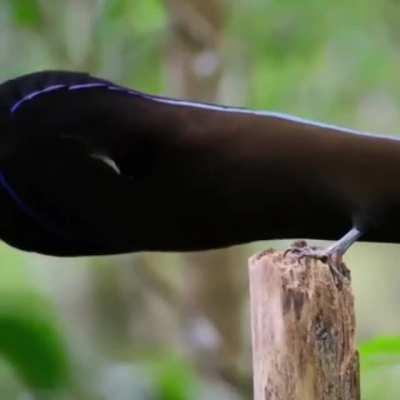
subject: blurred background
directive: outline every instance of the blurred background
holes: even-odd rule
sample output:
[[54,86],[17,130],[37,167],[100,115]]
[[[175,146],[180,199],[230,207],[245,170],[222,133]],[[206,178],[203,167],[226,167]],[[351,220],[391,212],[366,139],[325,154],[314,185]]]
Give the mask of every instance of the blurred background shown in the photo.
[[[0,0],[0,81],[41,69],[82,70],[146,92],[290,113],[304,117],[377,133],[397,134],[400,126],[400,27],[400,4],[393,0],[302,0]],[[96,258],[59,259],[20,252],[0,243],[0,398],[6,400],[52,399],[111,400],[234,400],[251,399],[251,356],[248,314],[247,259],[254,253],[268,247],[284,248],[289,242],[265,242],[219,251],[185,254],[141,254]],[[359,344],[377,338],[367,346],[362,361],[363,399],[398,399],[400,394],[400,345],[397,338],[400,328],[400,247],[392,245],[356,244],[345,258],[352,272],[357,314]],[[378,355],[379,362],[367,362],[368,351]]]

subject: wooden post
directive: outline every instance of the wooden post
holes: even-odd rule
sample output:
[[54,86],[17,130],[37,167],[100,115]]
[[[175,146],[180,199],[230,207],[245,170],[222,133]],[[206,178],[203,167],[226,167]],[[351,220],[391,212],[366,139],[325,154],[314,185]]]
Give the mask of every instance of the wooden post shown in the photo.
[[310,259],[298,259],[295,253],[270,250],[252,257],[249,261],[254,387],[254,400],[360,400],[358,355],[355,343],[355,327],[354,302],[350,284],[350,274],[344,263],[338,272],[318,260]]

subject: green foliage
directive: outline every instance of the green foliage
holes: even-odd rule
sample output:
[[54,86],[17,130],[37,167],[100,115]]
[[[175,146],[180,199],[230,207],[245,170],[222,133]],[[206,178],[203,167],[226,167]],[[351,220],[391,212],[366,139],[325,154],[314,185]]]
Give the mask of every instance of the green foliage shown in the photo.
[[0,357],[7,360],[17,372],[25,385],[37,389],[49,389],[65,385],[69,378],[67,351],[60,332],[57,326],[55,316],[50,307],[48,301],[32,289],[32,280],[27,270],[26,259],[23,253],[12,250],[7,245],[0,245],[1,270],[0,289]]
[[129,1],[125,0],[108,0],[105,5],[104,13],[108,19],[112,20],[117,19],[123,18],[127,13],[129,4]]
[[392,361],[400,365],[400,337],[380,337],[373,340],[363,343],[360,347],[360,352],[362,359],[365,359],[366,364],[370,361],[382,359],[387,359],[388,361]]
[[360,346],[361,369],[361,386],[365,400],[386,399],[390,399],[399,398],[400,392],[398,381],[400,377],[400,337],[380,337],[365,343]]
[[[238,0],[230,3],[232,12],[228,17],[228,25],[222,42],[228,45],[223,54],[228,75],[237,72],[229,81],[231,93],[249,88],[238,96],[240,104],[262,109],[274,109],[320,120],[369,129],[377,122],[384,124],[384,130],[399,130],[400,82],[398,76],[400,28],[400,7],[395,0],[339,0],[335,2],[324,0]],[[163,92],[168,21],[163,0],[81,0],[74,2],[59,0],[10,0],[0,3],[0,50],[5,56],[0,59],[1,80],[36,69],[55,68],[87,70],[131,87],[154,93]],[[32,279],[24,255],[0,245],[0,355],[18,374],[25,385],[39,391],[67,385],[71,377],[67,351],[52,311],[45,300],[32,291]],[[360,348],[363,400],[399,398],[400,337],[385,337],[362,344]],[[150,366],[149,375],[154,378],[157,395],[156,400],[194,400],[198,383],[190,366],[175,357],[166,356]],[[70,40],[78,23],[87,28],[89,46],[83,46],[85,54],[75,63],[64,47],[80,45]],[[0,388],[0,398],[18,398],[9,396]],[[99,343],[99,336],[89,338],[96,347]],[[370,323],[368,329],[382,329],[378,324]],[[74,23],[64,23],[67,14]],[[90,365],[93,375],[99,366]],[[396,322],[390,313],[386,319]],[[0,365],[0,377],[6,375]]]
[[[362,126],[353,111],[359,106],[362,99],[374,98],[376,93],[382,92],[400,102],[400,81],[393,78],[388,85],[388,77],[397,75],[396,67],[397,61],[398,26],[393,22],[400,13],[400,7],[393,7],[392,1],[388,0],[380,2],[373,0],[367,2],[358,0],[350,3],[341,0],[332,4],[325,0],[321,1],[309,0],[298,2],[292,0],[278,1],[249,0],[234,8],[233,16],[229,26],[230,35],[242,43],[245,42],[250,56],[249,75],[250,92],[249,101],[254,108],[264,108],[288,112],[319,120],[347,125],[357,123]],[[252,29],[244,29],[248,25]],[[366,127],[372,128],[368,122]]]
[[[70,375],[65,346],[61,335],[56,325],[56,319],[46,299],[39,295],[32,288],[32,278],[28,272],[26,262],[26,258],[23,253],[12,250],[3,243],[0,247],[0,269],[1,273],[0,286],[0,351],[1,365],[0,375],[5,373],[5,365],[10,366],[16,375],[15,384],[11,385],[0,379],[0,393],[4,394],[16,389],[16,384],[21,387],[28,387],[34,390],[51,389],[66,385]],[[17,398],[15,394],[6,398]]]
[[164,358],[152,365],[150,369],[152,376],[154,376],[155,390],[156,395],[155,396],[156,400],[192,400],[195,398],[196,390],[196,382],[193,370],[188,363],[178,359],[173,356]]
[[164,8],[162,2],[158,0],[138,0],[130,4],[134,4],[131,14],[134,19],[135,29],[139,32],[144,33],[148,33],[156,31],[161,29],[166,26],[166,17]]
[[137,0],[133,2],[129,0],[108,0],[105,6],[104,15],[105,13],[105,18],[109,18],[110,20],[120,22],[127,22],[131,30],[141,33],[150,33],[163,28],[166,24],[166,16],[162,1],[157,0]]
[[21,26],[31,28],[35,28],[39,26],[42,22],[42,16],[39,1],[37,0],[11,0],[10,5],[13,16],[16,23]]
[[54,315],[50,311],[46,301],[33,292],[17,293],[4,293],[0,294],[0,355],[11,363],[25,384],[34,389],[53,389],[63,387],[67,384],[70,378],[69,366],[64,342],[55,321]]

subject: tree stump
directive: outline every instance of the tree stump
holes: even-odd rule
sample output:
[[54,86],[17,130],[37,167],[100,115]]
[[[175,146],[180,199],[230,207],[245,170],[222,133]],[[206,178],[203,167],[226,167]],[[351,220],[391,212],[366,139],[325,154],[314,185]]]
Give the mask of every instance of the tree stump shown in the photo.
[[349,271],[343,263],[339,270],[317,260],[308,258],[301,259],[291,250],[286,252],[269,250],[249,259],[249,266],[253,355],[254,400],[360,400],[358,355],[355,342],[355,327],[354,304]]

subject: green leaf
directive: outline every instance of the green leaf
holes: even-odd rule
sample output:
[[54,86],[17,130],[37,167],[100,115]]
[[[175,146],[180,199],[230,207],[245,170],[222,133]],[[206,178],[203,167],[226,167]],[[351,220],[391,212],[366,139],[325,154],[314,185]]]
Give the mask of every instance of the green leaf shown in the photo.
[[400,337],[380,337],[364,343],[360,346],[360,353],[365,356],[380,354],[387,354],[394,355],[392,354],[400,355]]
[[166,26],[166,14],[164,9],[163,4],[160,0],[137,0],[131,3],[131,8],[130,12],[132,17],[132,24],[135,30],[140,33],[147,33],[156,31],[161,29]]
[[183,361],[175,357],[167,357],[152,365],[151,372],[152,376],[155,376],[156,398],[158,400],[191,400],[195,397],[195,393],[197,388],[194,373],[191,367]]
[[362,367],[367,368],[377,366],[381,366],[400,365],[400,337],[380,337],[362,344],[360,347],[361,363]]
[[107,0],[104,4],[104,13],[108,18],[113,19],[118,19],[124,17],[126,14],[128,9],[128,5],[126,0]]
[[390,399],[399,398],[400,391],[398,383],[400,376],[399,368],[400,362],[400,337],[380,337],[362,344],[360,347],[361,373],[361,384],[363,399],[367,400],[384,399]]
[[50,312],[48,304],[39,296],[35,293],[0,293],[0,355],[10,362],[25,384],[33,389],[44,390],[63,388],[69,381],[70,373],[66,350],[63,340],[56,325],[54,315]]
[[127,22],[126,26],[138,33],[147,33],[159,30],[166,26],[167,18],[163,2],[159,0],[136,0],[133,2],[129,0],[108,0],[105,3],[103,12],[106,19],[118,21],[121,24],[125,24],[124,21]]
[[42,16],[39,1],[37,0],[11,0],[10,4],[12,13],[14,18],[15,22],[19,25],[27,27],[32,28],[38,27],[42,22]]

